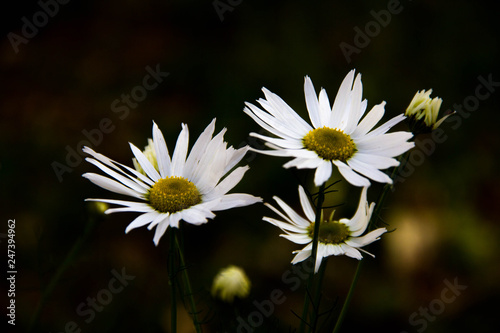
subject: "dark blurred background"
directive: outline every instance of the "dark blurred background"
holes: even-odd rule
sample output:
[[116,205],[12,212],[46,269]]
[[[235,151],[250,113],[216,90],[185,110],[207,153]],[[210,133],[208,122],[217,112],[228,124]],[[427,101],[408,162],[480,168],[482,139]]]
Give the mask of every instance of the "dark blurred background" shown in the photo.
[[[1,11],[2,39],[0,43],[0,104],[1,252],[7,253],[7,220],[16,219],[16,331],[25,332],[42,291],[77,241],[81,240],[91,215],[86,197],[117,198],[80,177],[82,173],[98,171],[74,153],[69,167],[66,154],[79,150],[88,133],[105,126],[92,145],[100,153],[131,166],[130,142],[143,148],[151,135],[152,119],[159,124],[172,151],[182,122],[189,124],[191,143],[215,116],[217,132],[227,126],[226,140],[236,148],[250,142],[248,134],[261,128],[242,112],[245,101],[252,102],[261,97],[263,86],[278,94],[302,116],[307,117],[303,93],[304,75],[310,75],[317,89],[325,87],[332,103],[343,77],[353,68],[363,74],[364,97],[368,99],[368,108],[386,100],[386,119],[404,111],[417,90],[432,88],[443,101],[442,110],[463,110],[441,126],[447,139],[436,141],[424,136],[407,175],[387,200],[381,216],[393,231],[369,249],[377,259],[367,258],[343,331],[408,332],[497,332],[500,289],[498,202],[500,197],[498,151],[499,44],[498,12],[481,2],[389,1],[135,1],[26,1],[8,2]],[[157,248],[152,244],[153,232],[141,227],[125,236],[124,229],[136,214],[120,213],[101,218],[77,251],[40,313],[35,332],[169,332],[170,295],[167,267],[168,238],[164,237]],[[291,268],[292,251],[301,247],[278,237],[280,230],[260,220],[271,212],[261,204],[218,213],[216,219],[200,227],[185,226],[186,255],[197,299],[209,332],[224,331],[232,321],[221,322],[217,316],[230,310],[210,298],[210,282],[219,269],[233,263],[244,268],[252,281],[252,293],[241,305],[243,319],[256,310],[252,302],[268,299],[275,288],[283,291],[286,299],[256,331],[289,332],[298,326],[304,293],[302,288],[293,292],[281,276]],[[285,160],[250,154],[244,161],[252,168],[235,190],[260,196],[270,203],[276,194],[298,209],[297,179],[310,184],[311,173],[282,169]],[[321,319],[335,319],[346,294],[357,263],[353,258],[331,257],[326,274]],[[134,278],[89,320],[89,315],[78,314],[77,307],[107,288],[114,274],[123,270]],[[327,203],[344,204],[337,209],[338,216],[352,216],[360,193],[341,181]],[[139,94],[148,69],[164,72],[157,87],[127,106],[121,95]],[[188,317],[180,304],[179,332],[192,332]],[[455,282],[464,287],[451,302],[445,288]],[[374,183],[368,198],[374,202],[381,187]],[[7,285],[2,285],[2,308],[7,307]]]

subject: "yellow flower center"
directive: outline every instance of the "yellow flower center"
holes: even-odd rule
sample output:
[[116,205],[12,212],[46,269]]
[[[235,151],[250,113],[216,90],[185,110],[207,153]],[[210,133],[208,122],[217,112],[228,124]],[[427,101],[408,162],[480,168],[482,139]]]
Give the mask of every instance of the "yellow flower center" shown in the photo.
[[151,188],[148,194],[148,199],[151,206],[156,210],[163,213],[173,213],[188,208],[201,202],[201,195],[196,187],[193,183],[182,177],[172,176],[174,177],[169,177],[158,180]]
[[[341,244],[350,237],[350,231],[346,225],[337,221],[325,221],[320,224],[319,231],[319,237],[318,235],[319,242],[326,244]],[[314,222],[308,229],[308,234],[311,239],[314,237]]]
[[356,148],[354,143],[350,136],[346,134],[341,130],[324,127],[311,130],[303,139],[303,143],[306,149],[316,152],[320,157],[326,160],[338,160],[345,162],[355,154]]

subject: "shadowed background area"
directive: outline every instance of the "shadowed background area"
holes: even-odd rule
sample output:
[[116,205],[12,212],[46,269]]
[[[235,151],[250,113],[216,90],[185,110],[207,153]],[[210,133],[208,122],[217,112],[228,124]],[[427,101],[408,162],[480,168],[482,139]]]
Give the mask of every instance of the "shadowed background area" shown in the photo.
[[[332,103],[343,77],[353,68],[363,74],[363,96],[368,99],[368,108],[386,100],[386,120],[404,111],[417,90],[433,88],[433,95],[443,98],[442,110],[460,111],[442,125],[441,137],[422,136],[408,165],[382,209],[382,218],[393,231],[369,249],[377,258],[367,257],[343,331],[426,332],[495,332],[500,292],[498,204],[500,197],[500,179],[498,175],[498,98],[500,91],[498,15],[488,7],[461,0],[448,5],[427,1],[358,1],[354,3],[279,1],[71,1],[12,2],[1,11],[2,37],[0,44],[0,140],[1,250],[6,266],[7,220],[16,219],[16,331],[25,331],[43,291],[76,242],[82,243],[41,310],[36,332],[136,332],[169,332],[170,296],[167,267],[168,237],[164,237],[157,248],[152,244],[153,232],[141,227],[125,236],[124,229],[137,214],[123,213],[97,218],[83,199],[91,197],[119,198],[81,178],[82,173],[98,170],[83,160],[81,146],[90,144],[95,150],[121,163],[132,165],[129,141],[142,148],[151,134],[153,119],[161,128],[171,152],[183,122],[189,125],[191,144],[214,117],[217,131],[227,128],[226,141],[236,147],[262,144],[247,135],[261,129],[242,111],[245,103],[263,97],[262,86],[276,93],[307,119],[303,90],[304,75],[310,75],[317,91],[324,86]],[[268,299],[275,288],[283,292],[284,302],[272,308],[273,316],[250,328],[257,332],[285,332],[298,327],[304,292],[300,274],[291,270],[292,251],[301,247],[279,237],[280,230],[260,220],[272,214],[263,204],[221,212],[205,226],[185,226],[186,257],[206,332],[226,331],[236,321],[231,309],[210,298],[211,281],[220,268],[233,264],[243,267],[253,283],[249,298],[240,302],[240,315],[246,323],[258,320],[256,304]],[[243,160],[251,169],[234,191],[255,194],[270,203],[275,194],[299,210],[297,181],[311,184],[311,173],[281,168],[286,160],[250,154]],[[322,301],[323,322],[337,317],[358,262],[349,257],[329,258]],[[329,205],[339,205],[336,217],[353,215],[360,192],[341,181],[327,200]],[[179,332],[192,332],[189,317],[179,305]],[[120,292],[109,293],[111,280],[126,271]],[[6,310],[8,286],[3,278],[1,305]],[[381,187],[373,184],[368,199],[375,202]],[[97,297],[102,302],[93,307],[88,300]],[[91,219],[97,219],[94,228],[87,228]],[[322,331],[332,331],[327,323]]]

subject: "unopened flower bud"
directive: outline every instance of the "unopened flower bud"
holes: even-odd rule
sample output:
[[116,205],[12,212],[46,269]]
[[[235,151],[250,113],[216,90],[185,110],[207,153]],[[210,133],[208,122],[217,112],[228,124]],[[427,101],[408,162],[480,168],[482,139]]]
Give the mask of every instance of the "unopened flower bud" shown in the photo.
[[107,203],[99,202],[90,202],[89,205],[89,209],[93,214],[100,215],[104,215],[106,210],[110,207],[109,206]]
[[220,299],[231,304],[233,302],[235,297],[242,299],[247,297],[250,292],[251,284],[249,279],[243,270],[239,267],[232,265],[221,270],[214,279],[211,292],[212,292],[212,296]]
[[427,91],[423,90],[416,93],[409,105],[405,113],[411,130],[414,134],[428,133],[440,126],[443,121],[453,113],[446,115],[439,120],[437,120],[442,101],[440,97],[431,98],[432,89]]

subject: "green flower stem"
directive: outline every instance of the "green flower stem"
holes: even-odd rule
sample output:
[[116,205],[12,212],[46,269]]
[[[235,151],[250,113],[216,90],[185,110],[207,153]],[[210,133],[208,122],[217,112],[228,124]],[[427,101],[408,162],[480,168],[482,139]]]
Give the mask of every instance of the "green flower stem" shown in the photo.
[[202,329],[197,317],[197,313],[195,301],[194,299],[190,281],[185,261],[182,249],[179,242],[177,234],[177,228],[172,228],[175,240],[175,244],[177,248],[179,254],[180,266],[182,272],[184,283],[186,290],[186,295],[188,296],[193,323],[195,327],[197,333],[201,333]]
[[171,289],[171,332],[176,333],[177,329],[177,311],[176,288],[176,278],[175,257],[176,245],[175,238],[175,234],[172,227],[169,231],[170,233],[170,250],[168,254],[168,268],[169,282]]
[[94,228],[97,222],[98,218],[96,217],[90,217],[82,235],[73,245],[63,261],[59,266],[49,282],[45,288],[32,316],[30,324],[28,331],[30,332],[34,331],[43,307],[57,285],[63,273],[65,272],[79,252]]
[[358,263],[356,271],[354,276],[349,290],[345,300],[343,306],[336,323],[333,333],[338,333],[340,329],[342,323],[346,314],[356,285],[360,274],[363,263],[362,259]]
[[[340,313],[335,326],[333,333],[338,333],[348,309],[350,302],[362,268],[363,264],[363,259],[358,262],[357,268],[355,273],[349,290]],[[388,191],[392,188],[392,184],[386,184],[383,189],[377,201],[376,205],[369,222],[367,229],[370,230],[374,225],[376,220],[379,216],[380,211],[386,198]],[[400,164],[399,166],[394,168],[390,177],[393,181],[396,175],[398,170],[403,167],[407,160],[409,156],[410,151],[408,151],[399,158]]]
[[316,284],[313,307],[313,320],[311,328],[311,332],[315,332],[316,330],[318,319],[318,315],[322,286],[324,276],[327,264],[327,258],[324,258],[318,272],[318,276]]
[[[310,296],[309,291],[312,294],[314,278],[315,273],[314,269],[316,265],[316,260],[318,247],[320,223],[321,223],[321,211],[325,196],[325,183],[319,187],[318,198],[316,208],[316,213],[313,236],[311,259],[313,265],[313,269],[310,274],[308,279],[305,296],[303,309],[299,331],[300,333],[304,333],[305,325],[306,324],[309,310]],[[316,311],[317,310],[313,309],[313,322],[316,322]],[[314,303],[313,308],[317,305]]]

